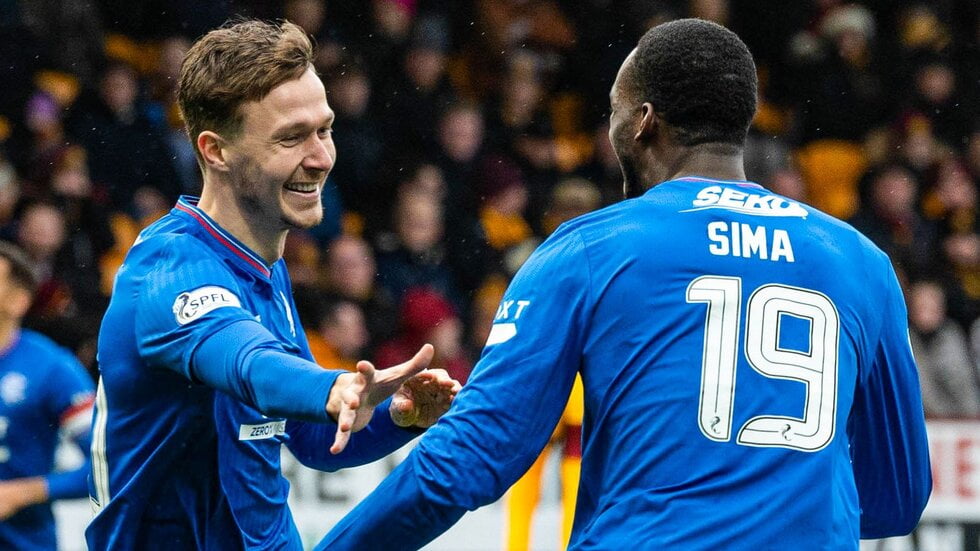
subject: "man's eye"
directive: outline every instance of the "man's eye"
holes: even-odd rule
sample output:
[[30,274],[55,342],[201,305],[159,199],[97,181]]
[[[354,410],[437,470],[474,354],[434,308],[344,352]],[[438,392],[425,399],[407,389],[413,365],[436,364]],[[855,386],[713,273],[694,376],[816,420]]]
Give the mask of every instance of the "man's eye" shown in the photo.
[[318,136],[322,138],[324,138],[332,134],[333,132],[332,128],[323,127],[323,128],[318,129]]
[[288,147],[296,145],[299,143],[300,139],[298,136],[289,136],[280,140],[281,144]]

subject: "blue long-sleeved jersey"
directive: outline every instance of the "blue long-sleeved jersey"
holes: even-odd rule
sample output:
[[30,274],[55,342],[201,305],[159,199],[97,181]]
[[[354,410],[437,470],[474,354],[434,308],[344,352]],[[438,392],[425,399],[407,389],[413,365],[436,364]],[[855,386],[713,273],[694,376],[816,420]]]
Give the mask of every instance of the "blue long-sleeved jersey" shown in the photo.
[[336,429],[324,410],[329,391],[339,373],[315,366],[297,315],[285,266],[281,260],[269,266],[197,208],[194,198],[182,197],[171,213],[143,231],[118,272],[110,305],[100,330],[98,359],[101,373],[93,425],[91,496],[97,514],[85,533],[90,549],[301,549],[300,539],[285,502],[289,487],[280,470],[281,445],[285,444],[308,465],[327,470],[369,462],[403,445],[418,432],[395,427],[383,403],[367,428],[353,436],[346,451],[333,457],[328,451]]
[[585,391],[582,473],[570,549],[857,549],[859,539],[906,533],[915,526],[931,488],[927,443],[916,369],[908,343],[906,308],[888,258],[850,226],[750,183],[686,178],[660,184],[643,195],[563,224],[527,261],[506,291],[482,358],[448,414],[433,427],[403,464],[324,538],[320,549],[417,549],[446,529],[465,512],[496,500],[528,467],[545,444],[562,411],[577,372],[582,374]]
[[[20,331],[10,346],[0,353],[0,480],[45,476],[50,500],[83,497],[86,493],[86,480],[89,470],[88,460],[71,471],[54,473],[55,453],[59,440],[59,432],[67,436],[85,452],[89,446],[94,385],[82,366],[72,354],[42,335],[26,329]],[[56,550],[56,532],[50,503],[28,507],[0,523],[0,549],[15,549],[27,551]]]

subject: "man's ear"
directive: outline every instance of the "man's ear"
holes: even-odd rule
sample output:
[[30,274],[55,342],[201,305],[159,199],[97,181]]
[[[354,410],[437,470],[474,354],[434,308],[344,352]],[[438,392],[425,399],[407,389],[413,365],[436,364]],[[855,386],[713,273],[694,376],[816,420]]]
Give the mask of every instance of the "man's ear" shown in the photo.
[[214,132],[205,130],[200,133],[197,138],[197,145],[206,166],[208,166],[219,171],[227,171],[228,167],[225,156],[227,143],[221,136]]
[[656,114],[651,103],[645,101],[640,108],[641,118],[634,139],[636,141],[649,141],[655,137],[657,128],[660,123],[660,119]]

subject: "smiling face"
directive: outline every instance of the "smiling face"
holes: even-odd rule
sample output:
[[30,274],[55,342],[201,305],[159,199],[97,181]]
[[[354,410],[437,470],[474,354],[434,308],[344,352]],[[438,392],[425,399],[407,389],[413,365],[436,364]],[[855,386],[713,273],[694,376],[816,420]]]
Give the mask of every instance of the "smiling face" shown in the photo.
[[262,100],[241,104],[242,128],[228,143],[226,160],[231,181],[241,205],[250,216],[249,223],[277,229],[309,228],[319,223],[323,216],[321,194],[325,180],[336,159],[336,150],[332,137],[333,112],[327,103],[324,86],[310,67],[300,78],[286,81],[272,89]]

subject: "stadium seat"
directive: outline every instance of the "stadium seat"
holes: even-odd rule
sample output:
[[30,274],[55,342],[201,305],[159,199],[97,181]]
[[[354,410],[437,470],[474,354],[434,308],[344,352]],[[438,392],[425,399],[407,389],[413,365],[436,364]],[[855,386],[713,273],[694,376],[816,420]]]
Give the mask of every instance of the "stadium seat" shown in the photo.
[[805,145],[796,152],[795,158],[807,189],[808,196],[813,206],[838,218],[847,219],[855,213],[859,206],[858,183],[868,164],[862,149],[858,144],[841,140],[818,140]]

